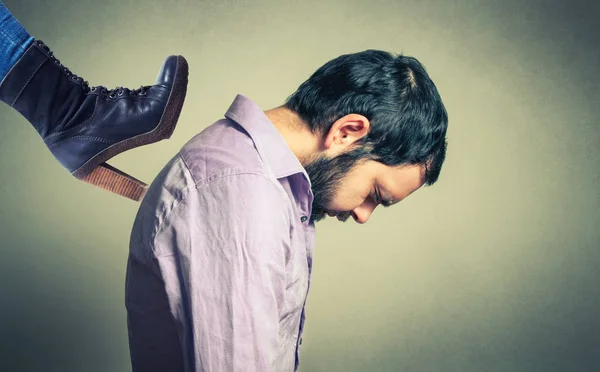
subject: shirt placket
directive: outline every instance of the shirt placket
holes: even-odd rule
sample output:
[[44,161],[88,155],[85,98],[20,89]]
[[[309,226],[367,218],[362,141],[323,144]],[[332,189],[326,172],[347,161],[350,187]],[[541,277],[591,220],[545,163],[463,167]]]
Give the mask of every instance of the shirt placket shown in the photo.
[[[313,250],[314,241],[312,238],[314,235],[314,223],[301,219],[304,235],[305,244],[307,256],[308,276],[308,281],[307,288],[301,314],[295,353],[296,358],[295,365],[295,370],[297,370],[299,365],[299,349],[301,344],[305,321],[305,308],[311,282]],[[308,183],[304,177],[303,180],[303,186],[307,191],[307,197],[301,208],[302,211],[306,211],[306,215],[310,216],[312,200],[313,196]]]

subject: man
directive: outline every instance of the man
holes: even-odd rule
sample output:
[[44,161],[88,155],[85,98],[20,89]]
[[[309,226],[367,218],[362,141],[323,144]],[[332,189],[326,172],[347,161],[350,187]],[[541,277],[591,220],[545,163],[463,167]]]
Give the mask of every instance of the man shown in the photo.
[[104,163],[115,155],[133,148],[170,138],[178,121],[187,90],[188,66],[183,56],[170,56],[164,61],[154,85],[131,89],[121,87],[109,90],[102,86],[90,87],[87,81],[73,73],[59,61],[43,42],[32,37],[0,1],[0,99],[25,117],[36,130],[57,160],[76,178],[137,201],[143,197],[147,187],[144,183]]
[[390,206],[398,203],[424,184],[433,184],[438,177],[446,152],[447,113],[434,85],[417,59],[373,50],[340,56],[321,67],[281,106],[264,112],[248,98],[238,95],[223,118],[192,138],[158,175],[142,202],[132,230],[127,273],[126,296],[131,357],[134,371],[296,371],[299,364],[299,351],[305,319],[304,307],[310,283],[315,231],[314,223],[329,215],[345,222],[351,215],[357,223],[365,223],[378,205]]

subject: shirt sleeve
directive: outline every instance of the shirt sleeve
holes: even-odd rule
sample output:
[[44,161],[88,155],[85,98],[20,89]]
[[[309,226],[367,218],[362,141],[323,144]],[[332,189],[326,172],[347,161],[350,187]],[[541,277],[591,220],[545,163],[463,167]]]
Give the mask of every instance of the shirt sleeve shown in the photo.
[[290,245],[290,220],[283,191],[264,175],[249,173],[222,176],[190,189],[183,199],[165,218],[155,237],[154,252],[180,340],[186,371],[262,371],[272,371],[281,346],[279,328],[280,311],[284,301],[285,281],[285,251]]

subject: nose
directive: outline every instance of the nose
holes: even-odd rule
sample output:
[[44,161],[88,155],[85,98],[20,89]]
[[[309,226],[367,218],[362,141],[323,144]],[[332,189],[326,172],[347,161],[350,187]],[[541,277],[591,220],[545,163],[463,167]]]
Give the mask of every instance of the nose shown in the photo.
[[362,205],[351,211],[353,212],[351,212],[354,219],[357,223],[362,224],[366,223],[369,219],[376,206],[368,206]]

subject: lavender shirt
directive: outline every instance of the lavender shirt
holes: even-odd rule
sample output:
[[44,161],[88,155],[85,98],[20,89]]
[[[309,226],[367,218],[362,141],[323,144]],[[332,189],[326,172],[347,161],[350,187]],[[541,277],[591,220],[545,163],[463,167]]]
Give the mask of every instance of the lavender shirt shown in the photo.
[[297,371],[305,316],[304,309],[310,282],[315,231],[310,215],[313,196],[307,174],[280,134],[259,107],[248,98],[238,95],[222,120],[213,124],[191,139],[157,176],[142,202],[133,226],[127,270],[126,300],[131,358],[134,371]]

